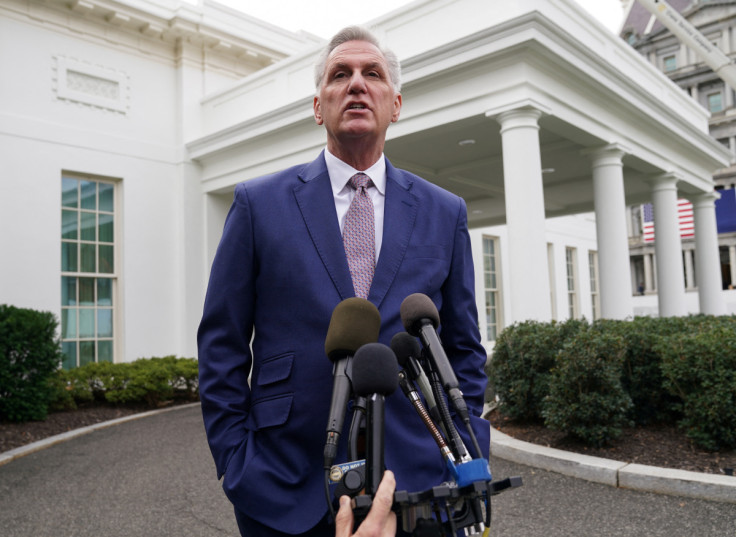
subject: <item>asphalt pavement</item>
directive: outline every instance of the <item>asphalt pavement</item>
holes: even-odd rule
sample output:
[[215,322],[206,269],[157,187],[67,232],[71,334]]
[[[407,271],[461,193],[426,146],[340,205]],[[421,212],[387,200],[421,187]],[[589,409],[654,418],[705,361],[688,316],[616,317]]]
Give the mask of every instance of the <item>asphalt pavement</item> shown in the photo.
[[[158,537],[239,537],[231,507],[220,487],[206,442],[199,405],[190,405],[119,422],[112,426],[91,429],[86,435],[73,434],[63,442],[52,442],[0,459],[0,537],[122,537],[135,536]],[[692,537],[736,537],[736,504],[622,489],[492,457],[491,468],[495,479],[521,475],[524,485],[492,497],[493,518],[490,535],[509,537],[628,537]]]

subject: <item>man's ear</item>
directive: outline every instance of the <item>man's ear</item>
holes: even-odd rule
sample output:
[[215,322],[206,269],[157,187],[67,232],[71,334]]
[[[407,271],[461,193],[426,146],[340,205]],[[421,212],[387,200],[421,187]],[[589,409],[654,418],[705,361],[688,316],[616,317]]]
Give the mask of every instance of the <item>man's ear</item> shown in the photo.
[[391,122],[395,122],[398,121],[400,113],[402,106],[402,97],[400,93],[397,93],[394,98],[394,110],[392,115]]
[[314,97],[313,108],[314,116],[315,120],[318,125],[322,125],[323,123],[323,119],[322,117],[320,104],[318,95]]

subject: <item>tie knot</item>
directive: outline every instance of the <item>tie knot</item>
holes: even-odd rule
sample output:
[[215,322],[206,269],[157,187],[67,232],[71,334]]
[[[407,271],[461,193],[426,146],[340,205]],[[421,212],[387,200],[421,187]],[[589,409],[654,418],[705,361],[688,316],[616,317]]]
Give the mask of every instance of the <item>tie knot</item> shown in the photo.
[[363,173],[357,173],[350,178],[349,181],[350,186],[358,191],[361,188],[366,188],[372,184],[372,182],[369,176]]

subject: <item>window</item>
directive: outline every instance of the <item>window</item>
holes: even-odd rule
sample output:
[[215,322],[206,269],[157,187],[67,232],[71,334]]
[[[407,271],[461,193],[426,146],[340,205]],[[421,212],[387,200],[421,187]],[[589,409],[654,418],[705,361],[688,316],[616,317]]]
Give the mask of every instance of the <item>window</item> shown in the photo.
[[500,312],[498,256],[498,239],[490,237],[483,237],[483,259],[485,302],[485,325],[486,339],[489,341],[495,341],[497,337],[500,326]]
[[719,112],[723,110],[722,97],[721,91],[707,94],[708,108],[711,113],[715,113]]
[[598,284],[598,257],[596,251],[589,251],[588,257],[589,259],[589,265],[590,283],[592,307],[592,314],[593,320],[600,319],[600,300]]
[[576,248],[566,247],[566,267],[567,279],[568,301],[568,308],[569,318],[578,318],[577,282],[576,257]]
[[677,69],[677,60],[676,55],[672,54],[664,57],[663,60],[663,67],[665,72],[669,72],[673,71]]
[[114,183],[73,177],[64,175],[62,179],[61,215],[61,336],[64,368],[68,369],[99,361],[114,361],[114,316],[116,279],[115,272],[115,219],[114,202],[115,188]]

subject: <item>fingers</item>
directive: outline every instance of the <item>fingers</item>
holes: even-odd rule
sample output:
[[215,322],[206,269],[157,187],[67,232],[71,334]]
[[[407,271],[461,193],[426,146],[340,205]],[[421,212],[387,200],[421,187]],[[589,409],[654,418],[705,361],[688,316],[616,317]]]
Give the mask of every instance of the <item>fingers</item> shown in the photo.
[[350,497],[346,496],[341,496],[339,500],[339,509],[336,515],[335,520],[336,531],[335,534],[336,537],[347,537],[351,536],[354,522],[354,518],[352,510]]
[[351,533],[354,523],[354,516],[352,511],[351,500],[348,496],[341,496],[339,500],[339,509],[335,518],[335,537],[394,537],[396,533],[397,522],[396,515],[391,509],[393,504],[393,498],[396,484],[394,475],[390,470],[386,470],[383,476],[372,502],[372,507],[355,534]]
[[390,470],[386,470],[380,483],[372,502],[372,506],[364,521],[362,522],[356,535],[362,537],[394,537],[396,530],[396,515],[391,510],[393,503],[393,496],[395,488],[395,478],[393,474]]

